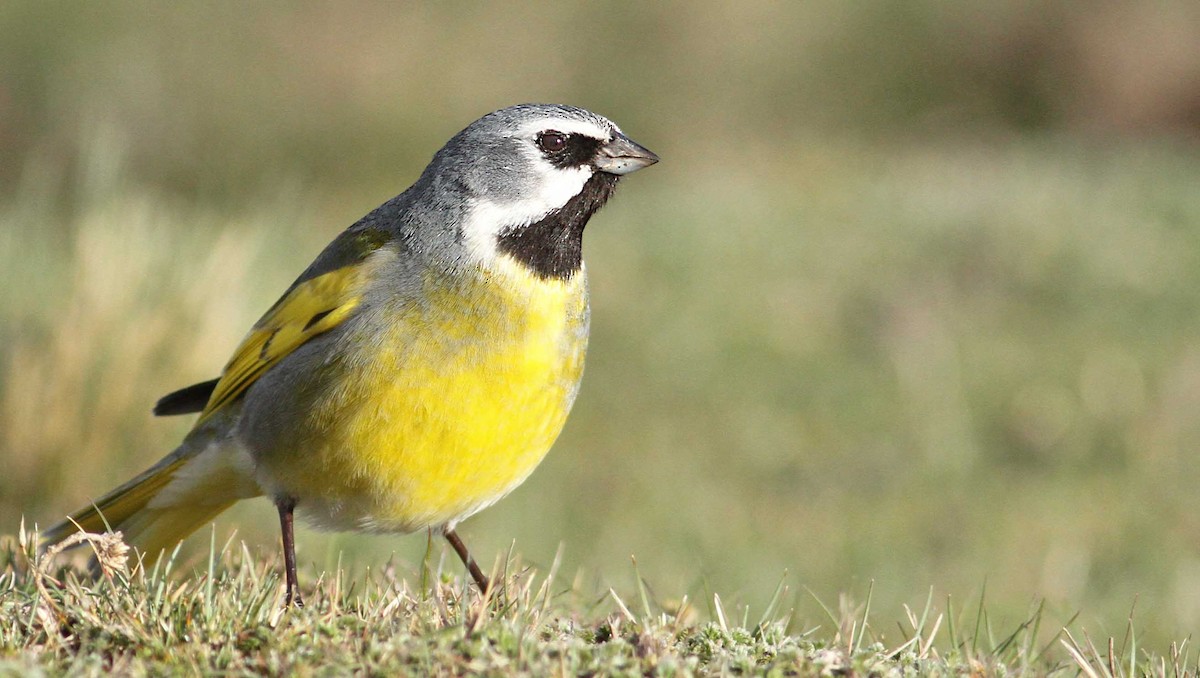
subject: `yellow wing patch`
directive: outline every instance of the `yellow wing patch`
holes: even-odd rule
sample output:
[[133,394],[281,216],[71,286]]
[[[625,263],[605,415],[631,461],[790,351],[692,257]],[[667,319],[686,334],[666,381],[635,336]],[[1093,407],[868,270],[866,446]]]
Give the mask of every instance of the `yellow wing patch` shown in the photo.
[[267,370],[308,340],[334,328],[346,319],[360,302],[366,264],[359,262],[310,279],[295,286],[259,320],[238,348],[224,371],[199,419],[199,423],[239,397]]

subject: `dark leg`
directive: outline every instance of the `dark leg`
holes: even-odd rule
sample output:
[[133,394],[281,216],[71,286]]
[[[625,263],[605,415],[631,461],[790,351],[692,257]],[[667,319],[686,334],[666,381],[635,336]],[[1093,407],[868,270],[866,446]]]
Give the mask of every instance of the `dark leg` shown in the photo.
[[294,499],[287,497],[276,499],[277,508],[280,516],[286,580],[286,599],[285,606],[303,607],[304,605],[298,586],[294,536],[293,512],[296,504]]
[[470,573],[481,592],[487,592],[489,588],[489,582],[487,578],[483,573],[476,562],[470,555],[468,549],[452,528],[447,527],[442,530],[444,535],[468,569]]

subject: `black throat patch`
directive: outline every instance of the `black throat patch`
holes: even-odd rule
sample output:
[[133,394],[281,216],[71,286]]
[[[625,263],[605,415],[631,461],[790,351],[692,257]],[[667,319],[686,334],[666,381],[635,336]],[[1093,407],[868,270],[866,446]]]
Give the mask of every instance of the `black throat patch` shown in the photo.
[[588,220],[601,208],[614,192],[619,176],[597,171],[585,184],[582,190],[562,207],[551,212],[537,222],[503,232],[497,236],[497,247],[499,251],[510,256],[532,269],[538,276],[548,279],[567,279],[580,269],[582,260],[582,234]]

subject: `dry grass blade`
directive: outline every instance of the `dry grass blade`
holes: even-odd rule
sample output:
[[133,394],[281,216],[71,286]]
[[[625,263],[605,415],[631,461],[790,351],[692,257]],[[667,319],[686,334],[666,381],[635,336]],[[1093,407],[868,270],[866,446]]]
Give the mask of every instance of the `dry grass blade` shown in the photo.
[[1063,630],[1066,638],[1060,639],[1060,643],[1067,651],[1078,667],[1091,678],[1115,678],[1107,669],[1106,662],[1096,652],[1094,647],[1088,641],[1088,648],[1082,648],[1069,630]]

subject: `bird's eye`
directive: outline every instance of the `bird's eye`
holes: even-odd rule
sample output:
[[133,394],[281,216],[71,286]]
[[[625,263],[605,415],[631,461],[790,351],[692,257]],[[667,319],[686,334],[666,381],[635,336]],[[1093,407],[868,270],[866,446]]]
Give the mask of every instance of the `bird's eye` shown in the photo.
[[547,131],[539,134],[537,138],[537,143],[540,149],[545,152],[552,153],[562,151],[567,145],[567,135],[556,131]]

